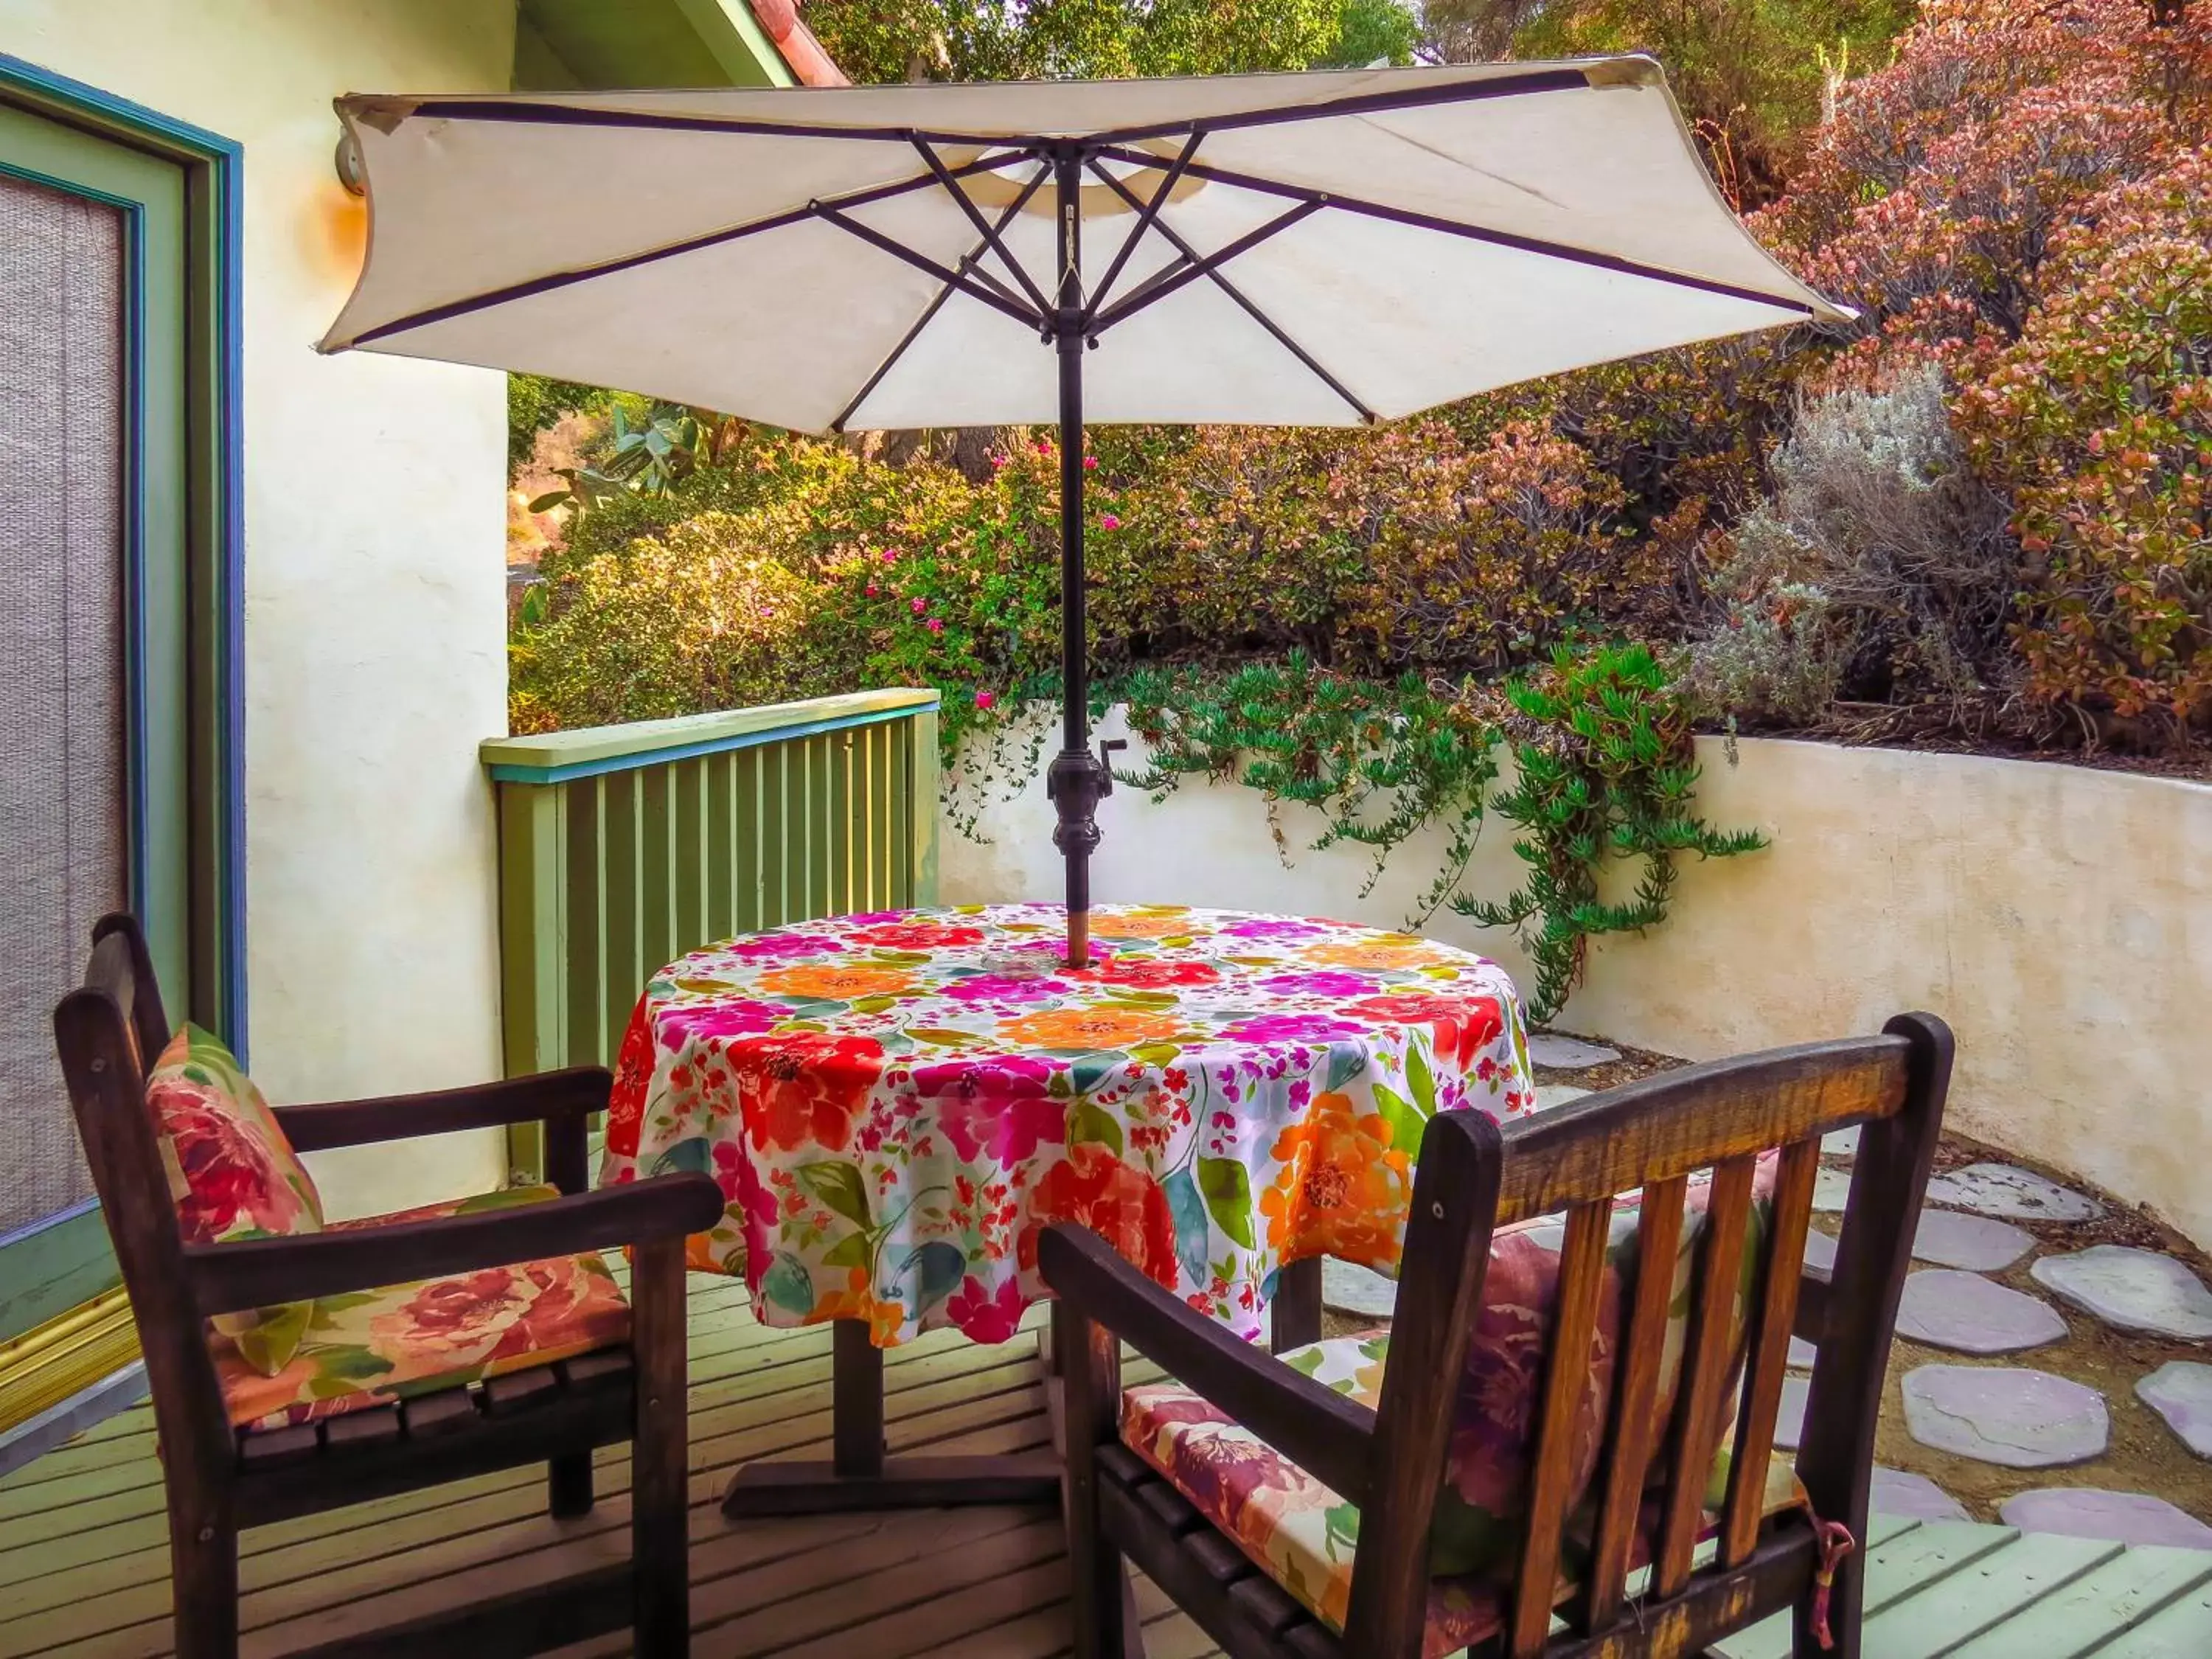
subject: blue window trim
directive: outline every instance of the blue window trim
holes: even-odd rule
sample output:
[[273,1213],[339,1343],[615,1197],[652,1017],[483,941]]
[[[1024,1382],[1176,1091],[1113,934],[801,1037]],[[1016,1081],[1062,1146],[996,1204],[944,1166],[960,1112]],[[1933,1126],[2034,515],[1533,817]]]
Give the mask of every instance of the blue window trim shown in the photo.
[[213,645],[221,752],[210,768],[222,793],[222,824],[215,854],[216,903],[222,917],[218,979],[224,1038],[243,1061],[246,1054],[247,1022],[244,735],[243,239],[242,145],[234,140],[0,52],[0,99],[12,94],[32,111],[67,121],[73,114],[91,131],[180,164],[185,169],[188,204],[195,191],[206,191],[213,225],[214,431],[216,544],[211,550],[216,635]]

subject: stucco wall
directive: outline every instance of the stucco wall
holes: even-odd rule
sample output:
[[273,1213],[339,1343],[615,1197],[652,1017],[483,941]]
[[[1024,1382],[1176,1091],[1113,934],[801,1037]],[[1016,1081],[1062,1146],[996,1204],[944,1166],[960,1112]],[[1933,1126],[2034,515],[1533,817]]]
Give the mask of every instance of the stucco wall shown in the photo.
[[[1732,766],[1721,743],[1700,743],[1702,809],[1720,825],[1761,827],[1774,841],[1764,854],[1685,867],[1674,919],[1648,936],[1607,941],[1558,1025],[1696,1059],[1874,1029],[1892,1012],[1926,1007],[1949,1020],[1960,1042],[1950,1121],[1963,1132],[2080,1174],[2155,1211],[2204,1245],[2212,1239],[2212,787],[2065,766],[1774,741],[1742,741]],[[1125,789],[1100,810],[1106,838],[1095,867],[1097,897],[1304,911],[1398,925],[1442,858],[1440,832],[1399,849],[1373,895],[1359,897],[1368,863],[1361,848],[1305,853],[1320,820],[1303,808],[1279,813],[1293,867],[1279,861],[1261,798],[1240,787],[1188,785],[1162,806]],[[1060,896],[1048,810],[1039,782],[982,809],[983,846],[946,829],[941,884],[948,902]],[[1468,878],[1473,891],[1502,895],[1516,878],[1506,825],[1486,833]],[[1425,931],[1498,957],[1525,983],[1528,965],[1516,945],[1445,911]]]
[[[499,1073],[492,805],[476,760],[478,741],[504,729],[504,379],[489,372],[369,356],[319,359],[311,347],[343,301],[358,264],[364,215],[335,181],[333,96],[348,90],[494,89],[506,86],[513,54],[514,0],[9,0],[0,7],[0,49],[244,143],[248,975],[253,1071],[281,1103],[483,1080]],[[501,1138],[479,1133],[404,1154],[370,1148],[310,1158],[334,1214],[357,1214],[497,1184],[505,1172]]]

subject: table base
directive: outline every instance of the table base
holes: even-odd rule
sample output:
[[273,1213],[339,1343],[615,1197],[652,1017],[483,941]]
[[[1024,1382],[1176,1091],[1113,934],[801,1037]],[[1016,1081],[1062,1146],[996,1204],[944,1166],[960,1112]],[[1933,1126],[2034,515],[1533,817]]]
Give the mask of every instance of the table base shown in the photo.
[[[1054,1330],[1038,1333],[1054,1447],[1052,1450],[1009,1455],[888,1457],[884,1436],[884,1360],[865,1322],[841,1318],[833,1323],[833,1459],[827,1461],[763,1461],[744,1465],[734,1474],[723,1498],[723,1511],[732,1518],[781,1517],[860,1510],[994,1504],[1064,1504],[1064,1444],[1055,1353],[1059,1308],[1054,1304]],[[1284,1268],[1273,1307],[1273,1345],[1277,1352],[1316,1340],[1320,1334],[1321,1261],[1316,1257]]]

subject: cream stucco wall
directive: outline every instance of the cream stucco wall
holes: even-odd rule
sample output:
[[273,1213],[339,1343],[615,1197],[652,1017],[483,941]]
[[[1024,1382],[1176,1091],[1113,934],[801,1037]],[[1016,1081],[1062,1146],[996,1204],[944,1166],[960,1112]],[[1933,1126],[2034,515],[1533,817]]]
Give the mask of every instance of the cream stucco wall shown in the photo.
[[[1719,741],[1704,740],[1700,806],[1717,824],[1763,828],[1774,842],[1763,854],[1685,867],[1673,920],[1645,937],[1607,940],[1558,1025],[1696,1059],[1875,1029],[1890,1012],[1925,1007],[1951,1022],[1960,1043],[1950,1121],[1963,1132],[2081,1175],[2156,1212],[2203,1244],[2212,1244],[2212,791],[2203,785],[2057,765],[1755,739],[1738,744],[1734,765]],[[1369,860],[1358,848],[1306,853],[1320,819],[1303,807],[1279,812],[1291,867],[1278,857],[1264,802],[1242,787],[1194,784],[1158,805],[1124,789],[1103,805],[1094,887],[1099,899],[1183,902],[1329,915],[1397,926],[1439,866],[1444,838],[1433,831],[1396,852],[1374,893],[1360,896]],[[1059,867],[1041,781],[983,805],[981,846],[946,827],[942,890],[948,902],[1059,896]],[[1490,826],[1468,874],[1473,891],[1503,895],[1517,877],[1506,825]],[[1513,942],[1443,912],[1425,931],[1497,957],[1526,983],[1528,961]]]
[[[357,266],[363,216],[334,179],[332,97],[348,90],[503,88],[512,64],[514,0],[0,0],[0,50],[243,143],[244,234],[247,871],[250,1032],[255,1074],[281,1103],[481,1081],[500,1071],[492,804],[476,759],[478,741],[504,730],[504,379],[495,373],[369,356],[319,359],[311,348],[342,303]],[[409,1150],[362,1149],[310,1158],[333,1214],[362,1213],[497,1184],[505,1174],[501,1138],[481,1133]]]

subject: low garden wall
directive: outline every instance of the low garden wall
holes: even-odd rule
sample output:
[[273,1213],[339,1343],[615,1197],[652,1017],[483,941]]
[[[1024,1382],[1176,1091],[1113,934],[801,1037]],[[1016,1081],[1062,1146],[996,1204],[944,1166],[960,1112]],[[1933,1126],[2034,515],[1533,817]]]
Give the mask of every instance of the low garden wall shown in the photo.
[[[1960,1041],[1949,1121],[1957,1130],[2085,1177],[2151,1209],[2203,1245],[2212,1246],[2212,787],[2057,764],[1771,740],[1703,741],[1699,810],[1718,827],[1759,827],[1773,840],[1765,852],[1684,867],[1671,920],[1645,936],[1606,939],[1557,1025],[1692,1059],[1875,1029],[1889,1012],[1925,1007],[1950,1021]],[[1187,783],[1161,803],[1125,788],[1103,805],[1093,886],[1100,900],[1219,905],[1400,923],[1440,866],[1446,836],[1434,829],[1395,850],[1371,893],[1361,896],[1372,861],[1363,848],[1308,851],[1322,818],[1237,786]],[[956,772],[956,813],[972,812],[978,841],[951,829],[943,836],[943,892],[947,903],[1060,896],[1040,766],[1009,800],[1004,766],[981,781],[973,757]],[[1529,965],[1514,941],[1444,910],[1423,930],[1494,956],[1524,979]],[[1517,878],[1504,825],[1492,825],[1478,847],[1467,890],[1501,896]]]

